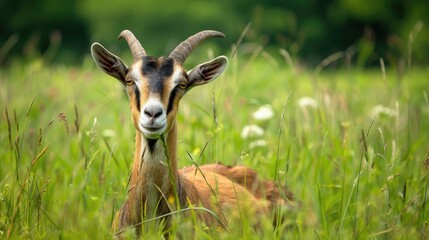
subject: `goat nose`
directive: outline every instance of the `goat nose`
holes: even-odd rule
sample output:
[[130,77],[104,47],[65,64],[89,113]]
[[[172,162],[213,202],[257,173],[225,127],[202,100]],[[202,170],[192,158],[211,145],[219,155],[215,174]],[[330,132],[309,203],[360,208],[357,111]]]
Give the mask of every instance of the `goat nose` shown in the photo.
[[144,114],[149,117],[149,118],[154,119],[160,116],[161,116],[162,112],[163,112],[161,107],[153,105],[149,106],[147,106],[144,110]]

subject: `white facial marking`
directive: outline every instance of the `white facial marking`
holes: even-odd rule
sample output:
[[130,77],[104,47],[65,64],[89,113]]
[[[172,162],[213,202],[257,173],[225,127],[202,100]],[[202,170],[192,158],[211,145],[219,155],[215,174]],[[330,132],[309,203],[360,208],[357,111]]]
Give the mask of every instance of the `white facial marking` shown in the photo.
[[180,80],[182,80],[183,76],[182,77],[182,72],[180,68],[177,68],[174,72],[172,76],[173,81],[172,81],[174,86],[173,87],[173,88],[179,84]]
[[129,74],[130,74],[132,79],[138,83],[140,78],[140,74],[139,67],[133,67],[130,72]]
[[152,139],[159,138],[164,132],[167,126],[167,120],[166,111],[161,102],[157,99],[152,97],[142,106],[138,126],[140,131],[148,138]]

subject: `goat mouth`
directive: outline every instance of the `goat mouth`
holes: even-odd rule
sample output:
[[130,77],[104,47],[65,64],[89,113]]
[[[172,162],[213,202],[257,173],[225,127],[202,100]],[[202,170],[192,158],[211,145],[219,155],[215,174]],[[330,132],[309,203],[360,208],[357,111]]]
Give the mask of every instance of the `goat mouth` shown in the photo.
[[150,132],[156,132],[163,128],[164,127],[144,127],[144,129]]
[[157,126],[146,126],[142,124],[140,124],[140,130],[146,138],[152,139],[156,139],[160,137],[163,134],[166,127],[165,125]]

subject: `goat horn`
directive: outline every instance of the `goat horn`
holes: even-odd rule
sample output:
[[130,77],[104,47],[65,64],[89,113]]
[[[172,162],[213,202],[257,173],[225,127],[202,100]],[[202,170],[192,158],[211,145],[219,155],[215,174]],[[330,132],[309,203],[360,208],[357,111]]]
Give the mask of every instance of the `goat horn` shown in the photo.
[[146,55],[146,53],[144,49],[131,31],[127,30],[123,30],[118,37],[118,39],[122,39],[122,38],[126,40],[130,48],[131,52],[133,56],[134,61],[138,61],[141,57]]
[[189,37],[189,38],[182,42],[173,50],[169,56],[170,57],[174,59],[181,64],[183,64],[186,59],[191,53],[198,45],[201,42],[209,38],[214,37],[224,37],[226,36],[222,33],[217,31],[207,30],[206,31],[202,31]]

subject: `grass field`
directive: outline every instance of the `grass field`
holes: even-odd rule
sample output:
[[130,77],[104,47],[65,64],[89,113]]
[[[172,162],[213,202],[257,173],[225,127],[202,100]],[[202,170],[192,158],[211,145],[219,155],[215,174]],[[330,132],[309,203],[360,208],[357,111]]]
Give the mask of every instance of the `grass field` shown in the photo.
[[[411,67],[400,73],[394,69],[379,69],[365,70],[353,68],[325,69],[316,74],[312,69],[293,68],[280,61],[268,61],[261,56],[249,60],[245,58],[232,59],[225,74],[213,83],[191,91],[182,101],[178,116],[179,144],[179,166],[192,165],[192,158],[200,164],[220,161],[226,164],[245,164],[255,168],[264,178],[275,179],[292,190],[301,202],[301,208],[287,216],[284,225],[275,230],[266,219],[261,230],[256,233],[250,226],[232,226],[229,230],[209,229],[188,219],[174,222],[173,236],[198,239],[271,239],[275,238],[298,239],[428,239],[428,217],[427,196],[429,168],[429,68]],[[132,126],[127,99],[119,83],[101,72],[88,56],[81,67],[45,66],[41,60],[23,64],[13,64],[10,68],[0,70],[0,239],[109,239],[112,217],[125,198],[129,168],[133,155],[135,130]],[[255,124],[263,132],[257,136],[241,136],[244,127]],[[194,228],[196,234],[190,235],[189,228]],[[263,113],[272,110],[272,117]],[[256,112],[266,119],[258,119]]]

